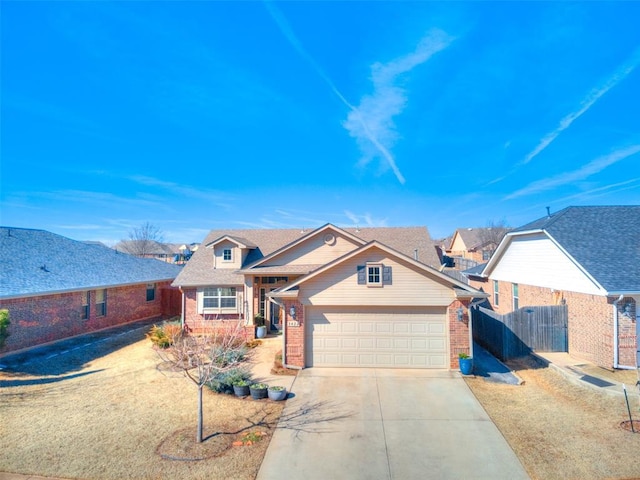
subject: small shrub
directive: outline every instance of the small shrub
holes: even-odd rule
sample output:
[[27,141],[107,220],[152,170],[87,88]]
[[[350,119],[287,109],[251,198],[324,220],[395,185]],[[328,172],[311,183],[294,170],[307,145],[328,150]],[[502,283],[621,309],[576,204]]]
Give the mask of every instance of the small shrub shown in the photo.
[[245,369],[237,368],[215,374],[207,383],[208,388],[217,393],[233,393],[233,385],[238,382],[245,381],[250,384],[250,373]]
[[225,368],[223,367],[241,362],[245,357],[247,353],[246,347],[242,346],[232,350],[225,350],[225,348],[221,346],[214,346],[214,352],[212,358],[216,358],[216,364],[221,367]]
[[256,390],[268,389],[268,385],[263,383],[255,383],[250,385],[250,388]]
[[269,390],[274,391],[282,391],[286,388],[282,386],[271,386],[270,385]]
[[7,330],[10,324],[9,317],[9,309],[2,309],[0,312],[0,348],[2,348],[6,339],[9,335]]
[[461,359],[468,359],[469,357],[469,355],[463,352],[462,352],[458,354],[458,357]]
[[167,348],[173,345],[175,338],[181,334],[181,328],[179,325],[169,324],[170,325],[160,326],[154,325],[146,335],[149,340],[156,346],[160,348]]

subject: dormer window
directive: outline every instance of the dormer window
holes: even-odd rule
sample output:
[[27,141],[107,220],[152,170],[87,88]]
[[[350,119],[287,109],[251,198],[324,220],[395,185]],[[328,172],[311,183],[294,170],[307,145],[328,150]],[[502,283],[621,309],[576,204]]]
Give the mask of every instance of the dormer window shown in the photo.
[[382,286],[382,276],[381,271],[383,266],[379,264],[373,264],[371,265],[367,265],[367,286]]
[[233,261],[232,250],[231,248],[225,248],[223,251],[223,261],[228,262],[229,262]]

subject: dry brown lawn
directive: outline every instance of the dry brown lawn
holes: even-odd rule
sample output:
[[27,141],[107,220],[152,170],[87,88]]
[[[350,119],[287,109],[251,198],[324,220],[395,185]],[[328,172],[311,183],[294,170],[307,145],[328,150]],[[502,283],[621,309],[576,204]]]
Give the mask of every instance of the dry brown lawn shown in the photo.
[[[524,385],[516,386],[488,382],[480,378],[468,378],[467,383],[520,459],[533,480],[575,479],[625,479],[640,478],[640,433],[634,434],[620,427],[621,422],[629,419],[624,396],[607,394],[589,387],[572,384],[560,373],[529,360],[510,365],[524,381]],[[627,374],[632,382],[629,387],[631,410],[634,420],[640,419],[640,407],[637,388],[633,387],[635,375]]]
[[[254,479],[259,468],[284,402],[258,401],[217,394],[205,389],[204,400],[205,434],[206,440],[203,444],[195,444],[197,393],[195,385],[180,375],[158,368],[160,361],[147,340],[137,340],[121,348],[113,348],[102,357],[93,353],[91,360],[75,369],[61,367],[61,375],[16,374],[0,373],[0,471],[84,479],[204,479],[219,478]],[[253,445],[238,447],[231,444],[248,436],[258,440]],[[66,362],[71,353],[50,361]]]

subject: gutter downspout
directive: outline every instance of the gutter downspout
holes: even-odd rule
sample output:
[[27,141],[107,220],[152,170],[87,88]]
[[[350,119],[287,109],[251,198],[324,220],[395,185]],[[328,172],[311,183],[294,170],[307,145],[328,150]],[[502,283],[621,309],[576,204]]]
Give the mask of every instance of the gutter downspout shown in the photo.
[[618,309],[617,307],[619,302],[625,297],[622,293],[617,299],[613,301],[613,346],[614,350],[613,367],[615,368],[619,368],[619,345],[618,330],[619,324]]
[[618,303],[623,300],[625,294],[621,294],[617,299],[613,301],[613,330],[613,337],[614,359],[613,367],[617,369],[635,370],[638,367],[632,366],[619,365],[619,336],[618,338],[619,320]]
[[186,303],[184,290],[180,287],[179,286],[179,290],[181,293],[181,329],[184,330],[185,324],[185,305]]

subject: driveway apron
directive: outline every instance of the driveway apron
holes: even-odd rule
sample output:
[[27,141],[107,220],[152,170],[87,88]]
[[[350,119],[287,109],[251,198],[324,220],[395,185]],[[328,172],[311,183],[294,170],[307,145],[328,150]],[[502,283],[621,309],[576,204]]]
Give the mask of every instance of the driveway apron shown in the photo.
[[262,480],[289,478],[320,479],[464,479],[529,479],[519,460],[458,373],[442,370],[353,369],[312,368],[301,371],[293,383],[292,392],[267,451],[257,479]]

